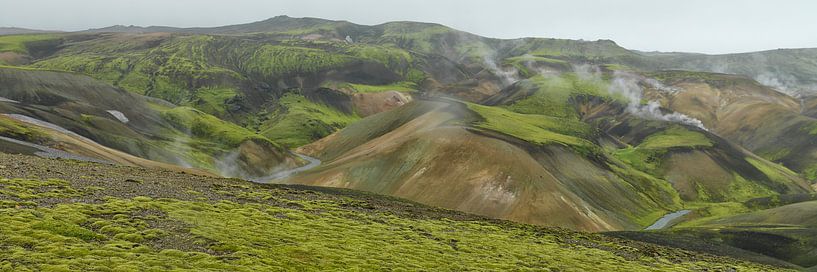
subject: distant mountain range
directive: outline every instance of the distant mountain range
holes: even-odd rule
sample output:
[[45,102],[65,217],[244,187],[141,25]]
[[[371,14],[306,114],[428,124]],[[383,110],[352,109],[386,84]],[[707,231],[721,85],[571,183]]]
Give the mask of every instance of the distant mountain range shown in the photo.
[[22,28],[12,27],[0,27],[0,35],[6,35],[27,34],[48,33],[52,33],[63,32],[61,31],[57,31],[39,30]]

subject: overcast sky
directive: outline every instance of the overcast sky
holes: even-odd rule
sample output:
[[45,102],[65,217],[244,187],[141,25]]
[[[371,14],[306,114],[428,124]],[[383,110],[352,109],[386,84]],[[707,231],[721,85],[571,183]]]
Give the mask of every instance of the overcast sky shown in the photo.
[[680,0],[672,1],[650,0],[591,1],[587,0],[502,0],[486,1],[416,0],[398,1],[376,0],[232,0],[226,1],[204,0],[0,0],[0,25],[55,30],[77,30],[115,25],[162,25],[183,27],[200,26],[216,26],[252,22],[280,15],[334,19],[369,25],[398,20],[422,21],[439,23],[484,36],[500,38],[545,37],[594,40],[611,39],[626,48],[650,51],[677,51],[711,53],[743,52],[782,48],[817,47],[817,1],[799,0],[758,1],[754,0]]

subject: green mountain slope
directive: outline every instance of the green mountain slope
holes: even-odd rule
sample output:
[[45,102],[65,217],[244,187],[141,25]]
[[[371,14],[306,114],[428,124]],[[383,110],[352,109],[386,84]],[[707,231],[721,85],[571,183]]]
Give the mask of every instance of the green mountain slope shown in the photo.
[[[226,175],[249,176],[264,176],[272,169],[295,166],[298,162],[281,147],[268,139],[244,128],[191,108],[177,107],[167,102],[134,94],[82,75],[68,73],[16,68],[0,68],[0,93],[7,101],[0,103],[2,112],[36,125],[56,127],[56,132],[63,131],[62,135],[89,144],[106,146],[145,159],[203,169]],[[218,161],[233,154],[237,155],[238,169],[220,169]],[[106,157],[101,159],[119,161],[119,159]],[[23,141],[27,138],[13,137]]]
[[525,92],[526,84],[515,85],[528,97],[501,94],[502,97],[517,97],[497,106],[485,106],[449,101],[417,101],[392,111],[368,117],[332,135],[298,150],[325,160],[321,167],[292,178],[286,182],[359,189],[403,197],[424,203],[496,217],[538,224],[565,226],[588,230],[639,229],[651,223],[666,211],[679,209],[684,201],[709,203],[746,200],[757,197],[811,192],[809,185],[789,170],[764,160],[706,131],[670,123],[646,120],[630,115],[616,97],[608,94],[599,86],[607,83],[578,79],[566,85],[554,85],[548,81],[531,83],[542,88],[535,92]]
[[660,101],[670,109],[683,113],[701,120],[705,126],[724,138],[744,147],[769,160],[780,163],[796,172],[801,173],[810,180],[815,180],[817,168],[817,157],[814,156],[813,133],[811,128],[815,127],[815,119],[802,113],[806,110],[797,99],[777,92],[752,80],[732,75],[678,71],[665,71],[648,74],[660,80],[664,86],[678,91],[669,92],[648,88],[647,95]]
[[[550,128],[532,125],[509,135],[497,134],[490,125],[484,129],[470,124],[483,118],[488,118],[488,123],[509,113],[488,113],[454,101],[416,101],[395,110],[368,117],[328,137],[299,149],[325,161],[321,167],[292,178],[288,182],[358,189],[403,197],[427,204],[461,210],[488,216],[538,224],[562,226],[587,230],[637,229],[649,223],[664,211],[679,208],[678,200],[668,183],[655,180],[601,154],[586,154],[593,145],[587,140],[554,132]],[[499,124],[509,121],[500,118]]]

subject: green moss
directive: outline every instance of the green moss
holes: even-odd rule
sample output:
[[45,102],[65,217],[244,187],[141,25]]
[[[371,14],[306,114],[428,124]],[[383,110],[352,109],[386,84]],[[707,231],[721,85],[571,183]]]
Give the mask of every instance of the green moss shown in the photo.
[[761,154],[762,153],[757,154],[759,155],[765,159],[771,161],[777,161],[786,157],[790,155],[791,151],[789,148],[781,148],[771,152],[765,152]]
[[[17,271],[45,269],[50,271],[125,270],[261,271],[276,270],[377,270],[385,268],[400,271],[427,270],[600,270],[652,271],[657,270],[711,270],[726,266],[745,271],[769,269],[755,264],[706,257],[683,259],[674,258],[681,251],[660,247],[650,247],[650,252],[643,252],[622,242],[597,235],[491,221],[472,221],[411,217],[371,208],[369,202],[347,197],[330,197],[314,192],[303,195],[288,189],[227,187],[221,186],[222,190],[239,197],[240,201],[221,200],[199,201],[144,197],[107,197],[86,203],[62,203],[52,207],[32,208],[0,208],[0,238],[2,242],[0,268]],[[619,252],[623,252],[635,258],[622,258]]]
[[382,46],[362,44],[354,44],[346,47],[344,53],[358,58],[372,61],[384,64],[387,67],[395,71],[401,72],[405,71],[413,61],[413,58],[410,53],[402,49],[388,46]]
[[383,25],[384,29],[381,39],[389,44],[400,48],[404,48],[425,53],[429,53],[433,52],[435,48],[434,41],[438,40],[442,35],[453,32],[453,30],[444,26],[440,25],[427,24],[410,22],[394,22]]
[[10,196],[22,200],[44,198],[64,198],[81,196],[83,193],[74,189],[65,181],[53,179],[45,180],[44,181],[32,179],[4,179],[0,179],[0,194]]
[[132,92],[160,98],[179,104],[190,103],[197,89],[229,86],[245,77],[234,71],[211,63],[211,52],[215,38],[203,35],[196,36],[179,36],[150,48],[128,40],[117,43],[103,43],[93,50],[81,50],[73,53],[70,48],[66,52],[32,64],[33,67],[78,72],[107,82]]
[[162,117],[173,125],[178,129],[189,133],[190,135],[223,144],[229,147],[235,147],[247,140],[254,139],[268,141],[266,138],[246,129],[236,125],[219,119],[213,116],[189,107],[177,107],[172,109],[162,112]]
[[238,66],[240,70],[262,77],[275,77],[290,76],[300,74],[308,74],[332,68],[337,68],[354,60],[352,57],[340,54],[336,54],[317,49],[301,47],[272,45],[264,45],[259,48],[253,53],[252,57],[247,59]]
[[11,138],[34,143],[42,143],[47,142],[49,138],[47,133],[39,129],[4,116],[0,116],[0,136]]
[[524,55],[520,56],[506,58],[505,61],[509,63],[532,62],[538,62],[551,64],[566,65],[570,65],[567,61],[539,56],[529,55]]
[[779,194],[757,182],[752,182],[747,180],[736,173],[733,173],[733,179],[729,186],[727,194],[722,197],[725,199],[739,201],[745,201],[753,198],[764,197]]
[[634,168],[625,163],[618,162],[615,158],[608,158],[612,163],[608,164],[609,168],[618,176],[642,196],[658,205],[647,212],[639,214],[633,213],[625,213],[631,220],[643,227],[649,226],[669,211],[675,211],[681,208],[681,199],[678,193],[669,182],[657,178],[652,175]]
[[752,81],[744,77],[716,73],[691,71],[673,70],[668,71],[663,71],[648,73],[647,76],[651,77],[663,82],[670,81],[677,81],[681,80],[690,81],[701,81],[716,86],[724,86],[733,85],[742,82]]
[[260,126],[261,134],[276,142],[288,147],[296,147],[304,145],[328,135],[335,131],[344,127],[359,119],[358,115],[347,114],[329,106],[323,104],[312,102],[300,94],[288,93],[280,98],[279,103],[285,108],[282,110],[273,114],[273,117],[266,121]]
[[490,46],[479,40],[467,40],[456,44],[455,48],[458,54],[463,57],[469,61],[476,63],[483,63],[486,58],[492,58],[495,53],[493,49]]
[[580,147],[590,147],[594,145],[583,138],[590,134],[591,130],[588,125],[580,121],[548,116],[532,114],[522,114],[510,111],[504,108],[478,105],[469,103],[468,108],[474,111],[481,116],[484,120],[476,125],[479,127],[507,134],[529,142],[542,145],[551,144],[559,144]]
[[680,126],[673,126],[661,132],[651,135],[648,137],[638,145],[639,148],[648,149],[663,149],[677,147],[712,147],[712,143],[704,134],[697,132],[688,130]]
[[405,80],[413,83],[419,86],[419,85],[423,83],[427,77],[427,75],[421,70],[413,68],[411,68],[406,72],[404,76]]
[[662,158],[665,153],[665,150],[656,150],[628,147],[629,148],[620,149],[613,152],[612,153],[615,157],[631,166],[632,166],[639,170],[647,173],[656,174]]
[[573,74],[564,74],[560,76],[544,76],[538,75],[527,80],[525,84],[530,84],[530,88],[535,88],[536,90],[533,94],[506,107],[511,111],[528,114],[538,114],[564,118],[578,119],[578,115],[574,107],[570,102],[570,99],[579,96],[590,96],[599,97],[612,100],[617,98],[611,97],[607,90],[607,83],[600,80],[595,80],[583,79]]
[[802,131],[807,131],[809,135],[817,135],[817,123],[810,123],[810,124],[801,128]]
[[23,54],[29,54],[27,44],[35,42],[45,41],[52,40],[56,40],[60,38],[60,35],[48,34],[25,34],[21,35],[6,35],[0,36],[0,52],[13,52]]
[[637,71],[637,70],[631,67],[621,64],[604,64],[603,67],[608,70],[615,71],[626,71],[633,72]]
[[51,219],[46,219],[31,225],[32,229],[38,230],[42,230],[50,232],[59,235],[67,237],[73,237],[88,241],[97,239],[101,239],[103,236],[85,228],[78,226],[78,225],[63,221]]
[[817,181],[817,165],[811,165],[803,171],[803,174],[807,180],[814,182],[816,179]]
[[79,54],[61,55],[38,62],[31,66],[35,68],[48,69],[62,71],[68,71],[85,74],[110,83],[114,83],[121,75],[124,70],[127,69],[126,59],[120,58],[111,58],[98,55],[91,53]]
[[354,90],[355,92],[364,93],[384,92],[389,91],[408,92],[412,92],[417,89],[417,85],[412,82],[397,82],[397,83],[386,85],[371,85],[348,83],[339,83],[333,84],[333,87],[338,88],[346,88]]
[[503,64],[512,66],[520,72],[523,77],[528,78],[538,76],[539,71],[531,70],[531,66],[544,66],[553,67],[562,70],[566,70],[570,68],[570,63],[563,60],[525,54],[525,55],[507,58],[503,60]]
[[717,219],[751,211],[751,210],[742,203],[738,202],[721,202],[717,203],[705,202],[684,202],[684,209],[693,210],[697,216],[694,220],[686,221],[678,224],[677,227],[689,227],[702,225]]
[[759,160],[751,157],[747,157],[746,161],[762,172],[772,181],[779,184],[789,184],[791,179],[784,175],[797,176],[797,174],[791,170],[781,165],[774,164],[770,162],[764,161]]
[[210,114],[218,116],[223,116],[227,113],[226,102],[239,94],[235,89],[227,87],[228,88],[221,88],[208,87],[199,89],[195,93],[196,101],[192,103],[196,108]]

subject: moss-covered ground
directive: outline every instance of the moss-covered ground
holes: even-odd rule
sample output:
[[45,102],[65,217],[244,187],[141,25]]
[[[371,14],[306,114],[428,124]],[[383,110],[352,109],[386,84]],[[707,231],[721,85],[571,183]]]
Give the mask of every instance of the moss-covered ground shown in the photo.
[[650,149],[663,149],[677,147],[711,147],[712,145],[711,141],[702,133],[689,130],[680,126],[675,125],[659,133],[651,135],[638,145],[639,148]]
[[408,92],[412,92],[417,90],[417,85],[412,82],[399,82],[394,84],[382,85],[369,85],[363,84],[345,83],[341,83],[331,84],[332,87],[339,88],[347,88],[359,93],[367,93],[380,92],[391,91]]
[[259,129],[261,134],[276,142],[288,147],[298,147],[312,142],[328,135],[337,130],[342,128],[359,119],[358,115],[345,113],[325,104],[313,102],[302,95],[294,93],[287,93],[279,99],[279,103],[283,108],[277,112],[271,113],[272,117],[262,123]]
[[592,143],[584,139],[591,133],[591,129],[589,125],[580,121],[572,119],[555,117],[538,114],[526,114],[514,112],[504,108],[499,107],[485,106],[469,103],[468,108],[474,111],[484,119],[476,125],[479,127],[504,133],[524,140],[533,143],[543,145],[556,143],[564,145],[582,147],[590,147]]
[[51,34],[25,34],[21,35],[6,35],[0,36],[0,52],[12,52],[24,54],[29,54],[27,44],[34,42],[52,40],[59,39],[59,35]]
[[658,174],[657,171],[663,159],[663,156],[672,148],[702,148],[713,147],[711,141],[702,133],[689,130],[678,125],[674,125],[664,130],[647,137],[636,146],[631,146],[613,151],[612,154],[619,159],[640,170],[654,175]]
[[396,199],[351,191],[294,186],[263,186],[236,180],[207,178],[171,172],[0,154],[0,234],[0,269],[12,271],[46,270],[51,271],[87,270],[104,271],[206,271],[221,270],[244,271],[271,270],[389,270],[408,271],[425,270],[448,271],[477,270],[584,271],[593,270],[618,271],[670,271],[711,270],[767,271],[779,268],[597,235],[496,221],[460,213],[432,208]]

